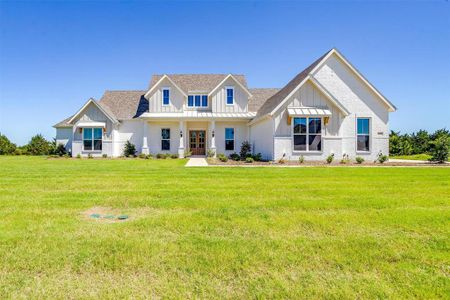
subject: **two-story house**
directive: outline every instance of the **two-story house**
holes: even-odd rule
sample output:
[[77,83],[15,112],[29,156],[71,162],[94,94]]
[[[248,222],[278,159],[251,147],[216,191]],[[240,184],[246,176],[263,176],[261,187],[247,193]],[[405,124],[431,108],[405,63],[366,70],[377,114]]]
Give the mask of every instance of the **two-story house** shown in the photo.
[[253,153],[261,153],[264,159],[275,160],[280,158],[297,159],[301,155],[310,160],[322,160],[333,152],[337,157],[347,154],[351,157],[361,156],[367,159],[375,159],[378,153],[388,154],[389,116],[396,108],[355,69],[336,49],[331,49],[280,89],[248,88],[245,76],[232,74],[193,74],[153,75],[148,90],[132,91],[106,91],[100,100],[89,99],[74,115],[55,125],[57,143],[62,143],[75,156],[79,154],[98,156],[104,154],[113,157],[122,156],[124,144],[129,140],[142,153],[176,153],[183,158],[185,151],[191,151],[195,155],[206,155],[207,151],[228,154],[239,152],[242,142],[250,141]]

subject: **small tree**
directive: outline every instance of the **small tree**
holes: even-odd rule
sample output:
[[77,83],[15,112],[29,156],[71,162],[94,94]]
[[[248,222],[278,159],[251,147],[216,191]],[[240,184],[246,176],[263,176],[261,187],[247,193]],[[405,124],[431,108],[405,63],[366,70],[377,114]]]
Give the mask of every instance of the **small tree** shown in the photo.
[[432,157],[429,160],[434,162],[443,163],[447,161],[449,156],[449,144],[450,140],[449,138],[444,136],[440,136],[435,140],[431,142],[430,141],[431,147],[431,153]]
[[60,143],[59,143],[54,151],[54,154],[60,156],[65,156],[63,155],[67,154],[67,152],[64,145]]
[[16,145],[9,140],[5,135],[1,134],[0,135],[0,155],[11,154],[13,154],[16,149]]
[[128,157],[131,156],[135,156],[136,152],[136,148],[134,144],[133,144],[128,140],[125,145],[124,148],[124,156]]
[[244,141],[241,146],[240,155],[241,160],[245,160],[250,153],[251,155],[251,145],[248,141]]
[[29,154],[34,155],[45,155],[49,154],[50,147],[50,143],[40,134],[36,134],[38,135],[33,136],[27,146],[27,150]]

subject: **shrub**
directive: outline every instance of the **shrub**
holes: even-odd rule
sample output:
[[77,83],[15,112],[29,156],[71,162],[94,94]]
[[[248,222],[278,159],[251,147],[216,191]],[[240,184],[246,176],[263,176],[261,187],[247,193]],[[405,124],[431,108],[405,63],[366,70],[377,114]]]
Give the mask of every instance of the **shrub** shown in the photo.
[[245,160],[246,163],[253,163],[254,161],[255,160],[251,157],[247,157]]
[[149,154],[145,156],[145,159],[153,159],[153,155],[151,154]]
[[15,155],[22,155],[23,154],[21,149],[20,148],[16,148],[13,153]]
[[302,155],[300,155],[298,161],[299,159],[299,164],[303,164],[304,162],[304,156]]
[[257,154],[252,156],[252,157],[254,160],[255,161],[261,161],[262,159],[262,155],[261,153],[257,153]]
[[346,164],[350,162],[350,159],[348,154],[343,154],[343,156],[340,162],[342,164]]
[[49,154],[50,148],[50,143],[40,134],[36,134],[38,135],[33,136],[27,146],[28,153],[32,155],[45,155]]
[[359,156],[358,155],[355,159],[358,164],[362,164],[364,162],[364,158],[363,158]]
[[236,153],[233,153],[229,155],[229,158],[235,161],[239,161],[240,159],[240,155]]
[[142,153],[141,152],[138,156],[139,158],[144,159],[146,158],[146,154]]
[[81,159],[81,157],[82,159],[81,154],[77,154],[76,158],[77,157],[79,159]]
[[216,153],[215,150],[209,149],[207,151],[207,157],[209,158],[214,157]]
[[329,164],[331,164],[334,159],[334,154],[333,153],[331,154],[326,158],[326,162]]
[[88,155],[88,159],[93,159],[93,156],[90,152]]
[[185,156],[186,158],[192,156],[192,151],[186,150],[185,150],[184,154],[184,158]]
[[102,154],[102,158],[107,158],[107,154]]
[[217,156],[219,160],[223,162],[227,162],[228,161],[228,157],[224,154],[218,154],[218,156]]
[[388,160],[388,156],[387,155],[383,155],[381,151],[378,155],[376,160],[374,161],[376,162],[380,162],[378,163],[382,164]]
[[136,148],[134,144],[133,144],[128,140],[125,145],[124,148],[123,155],[126,157],[134,157],[136,153]]
[[65,158],[70,158],[71,156],[67,153],[62,156]]
[[431,153],[432,157],[429,160],[434,162],[443,163],[447,161],[449,156],[449,145],[450,139],[444,136],[440,136],[442,137],[438,137],[435,141],[431,142]]
[[165,158],[167,159],[172,157],[172,154],[170,153],[165,153]]
[[169,156],[173,159],[178,159],[179,155],[177,154],[172,154]]
[[60,156],[62,156],[66,154],[67,152],[64,145],[60,143],[61,144],[58,144],[54,150],[54,154]]
[[157,159],[166,159],[166,155],[163,153],[158,153],[156,156]]
[[9,140],[5,135],[1,134],[0,135],[0,155],[11,154],[13,154],[14,153],[16,149],[16,145]]
[[248,141],[244,141],[241,146],[240,154],[240,158],[243,160],[245,160],[251,152],[251,145]]

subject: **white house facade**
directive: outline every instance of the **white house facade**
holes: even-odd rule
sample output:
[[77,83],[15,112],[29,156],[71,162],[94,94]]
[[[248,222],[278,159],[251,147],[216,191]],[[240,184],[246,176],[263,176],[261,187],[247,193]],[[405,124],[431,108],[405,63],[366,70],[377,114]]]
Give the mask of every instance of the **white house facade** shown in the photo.
[[332,49],[296,76],[281,89],[248,87],[245,76],[230,74],[189,74],[153,75],[148,89],[139,91],[106,91],[100,100],[89,99],[75,114],[55,125],[57,143],[62,143],[73,156],[83,155],[118,157],[122,155],[125,143],[129,141],[135,145],[138,152],[146,154],[171,153],[184,157],[186,151],[196,155],[205,155],[209,152],[226,154],[239,153],[241,144],[245,141],[251,142],[253,153],[261,153],[263,158],[269,160],[287,159],[296,161],[301,155],[307,160],[322,160],[331,154],[340,157],[345,154],[354,157],[359,156],[373,161],[379,153],[388,154],[389,122],[389,113],[396,110],[395,106],[367,81],[336,49]]

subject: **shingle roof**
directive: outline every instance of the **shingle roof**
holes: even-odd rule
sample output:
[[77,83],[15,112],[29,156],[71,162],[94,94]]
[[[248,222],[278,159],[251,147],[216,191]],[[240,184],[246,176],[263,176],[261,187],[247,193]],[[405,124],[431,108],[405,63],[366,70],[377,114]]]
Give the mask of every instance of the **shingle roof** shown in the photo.
[[144,112],[148,110],[148,100],[144,98],[145,90],[134,90],[129,91],[106,91],[98,103],[110,113],[118,120],[131,119],[138,116]]
[[[210,93],[224,78],[230,74],[166,74],[179,88],[183,90],[186,94],[192,91],[200,91]],[[153,75],[150,82],[149,89],[161,79],[165,75],[161,74]],[[247,88],[247,84],[246,79],[244,75],[240,75],[232,74],[235,79],[240,82],[243,86]]]
[[56,128],[61,127],[70,127],[73,125],[67,122],[73,117],[73,115],[65,119],[54,125],[52,126]]
[[248,104],[248,110],[252,112],[256,112],[262,106],[265,101],[271,97],[281,89],[275,88],[251,88],[249,90],[253,97],[250,98]]
[[257,117],[265,115],[271,113],[277,106],[280,103],[300,84],[317,65],[321,62],[323,58],[329,54],[332,50],[330,50],[323,55],[315,61],[309,66],[297,75],[280,90],[266,101],[260,108],[257,113]]

